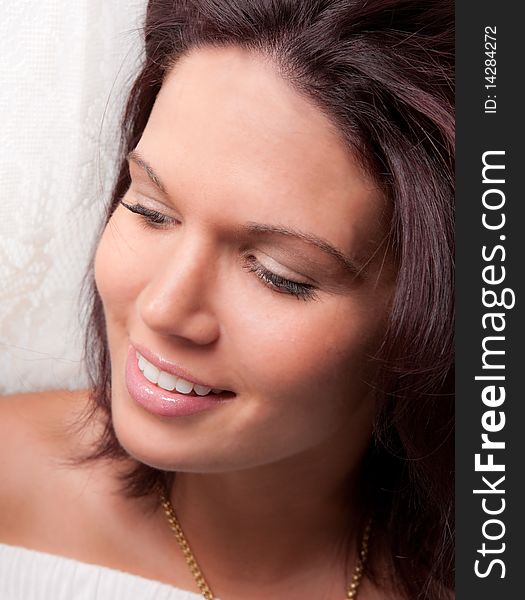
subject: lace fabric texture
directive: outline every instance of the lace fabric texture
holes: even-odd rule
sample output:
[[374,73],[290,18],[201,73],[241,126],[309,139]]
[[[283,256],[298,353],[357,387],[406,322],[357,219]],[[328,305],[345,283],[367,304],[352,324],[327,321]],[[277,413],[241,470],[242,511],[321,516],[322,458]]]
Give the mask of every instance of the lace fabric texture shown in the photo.
[[132,78],[140,66],[143,51],[139,34],[147,0],[45,0],[1,1],[0,36],[0,112],[2,116],[0,154],[0,394],[61,388],[78,389],[87,384],[82,362],[80,282],[87,268],[113,181],[118,143],[118,123]]

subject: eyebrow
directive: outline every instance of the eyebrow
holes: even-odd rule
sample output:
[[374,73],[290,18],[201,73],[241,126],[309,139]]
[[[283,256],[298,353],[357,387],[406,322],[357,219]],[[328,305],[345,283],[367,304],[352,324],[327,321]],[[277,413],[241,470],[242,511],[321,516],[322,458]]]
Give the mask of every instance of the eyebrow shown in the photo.
[[[333,258],[349,273],[353,276],[357,275],[362,271],[356,264],[341,251],[335,247],[326,240],[314,234],[300,231],[296,229],[279,225],[257,223],[255,222],[247,222],[236,229],[241,233],[262,234],[268,233],[273,234],[277,234],[289,237],[299,239],[308,244],[316,247]],[[128,161],[132,161],[142,168],[155,187],[168,198],[168,195],[166,187],[149,163],[141,156],[137,150],[132,150],[126,157]]]
[[151,181],[163,194],[167,196],[167,192],[166,188],[154,170],[149,164],[136,150],[132,150],[126,157],[128,162],[131,161],[135,162],[136,164],[144,170]]

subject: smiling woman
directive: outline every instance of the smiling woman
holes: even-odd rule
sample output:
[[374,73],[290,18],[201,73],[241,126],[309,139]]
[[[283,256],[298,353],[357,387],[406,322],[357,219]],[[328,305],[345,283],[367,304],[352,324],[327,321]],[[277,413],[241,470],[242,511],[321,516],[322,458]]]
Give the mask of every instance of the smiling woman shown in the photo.
[[[193,50],[166,76],[138,145],[130,157],[131,184],[113,214],[97,249],[95,279],[103,303],[112,369],[112,419],[121,446],[141,462],[168,471],[231,472],[287,461],[296,462],[301,453],[338,457],[349,454],[348,437],[355,440],[349,453],[360,456],[367,447],[374,408],[370,386],[375,368],[367,358],[375,352],[385,328],[395,278],[391,258],[385,248],[385,201],[377,187],[363,175],[325,116],[294,92],[266,62],[249,50],[234,47]],[[157,368],[160,356],[194,370],[188,381],[204,380],[206,386],[234,391],[232,397],[188,396],[143,384],[135,350],[146,347],[152,353],[144,356]],[[349,278],[333,255],[297,237],[271,231],[290,227],[331,241],[339,256],[349,255],[344,264],[355,265]],[[174,416],[200,413],[200,419],[192,423],[151,419],[144,408],[155,415]],[[174,372],[168,364],[161,372]]]
[[[452,587],[452,425],[453,5],[447,1],[252,0],[244,2],[205,0],[149,0],[145,30],[146,58],[130,95],[122,125],[122,159],[104,229],[86,279],[91,304],[85,356],[91,375],[90,389],[71,395],[57,392],[28,420],[19,416],[34,411],[30,400],[17,397],[3,403],[6,442],[17,460],[4,467],[5,490],[0,495],[0,548],[6,561],[37,561],[54,554],[64,569],[73,562],[91,570],[85,581],[94,598],[124,598],[124,582],[143,585],[152,598],[246,600],[448,598]],[[28,436],[39,446],[35,467],[20,443]],[[31,526],[12,525],[22,497],[32,500],[17,521]],[[15,570],[5,570],[9,589],[20,589]],[[21,466],[36,478],[37,488],[18,476]],[[47,597],[61,600],[59,580]],[[75,519],[62,500],[75,501]],[[81,594],[73,582],[65,598]],[[111,590],[98,577],[113,581]],[[30,506],[39,499],[38,515]]]

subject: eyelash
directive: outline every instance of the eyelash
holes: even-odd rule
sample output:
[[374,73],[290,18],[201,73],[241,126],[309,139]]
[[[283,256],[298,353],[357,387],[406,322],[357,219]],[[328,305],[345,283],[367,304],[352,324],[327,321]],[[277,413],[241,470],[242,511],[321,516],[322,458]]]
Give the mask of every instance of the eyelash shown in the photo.
[[271,272],[254,262],[256,257],[251,256],[247,259],[250,260],[250,264],[244,266],[243,269],[256,274],[258,278],[262,280],[265,285],[275,290],[285,290],[285,292],[298,298],[304,300],[316,299],[317,297],[314,286],[307,284],[303,284],[283,278]]
[[148,229],[152,227],[156,229],[162,229],[172,224],[175,220],[156,211],[143,206],[137,203],[130,205],[121,200],[120,203],[126,208],[132,212],[141,216],[143,225]]
[[[309,284],[303,284],[283,278],[269,271],[255,262],[255,257],[249,255],[250,264],[243,267],[246,271],[255,273],[259,279],[261,279],[266,286],[278,293],[287,293],[305,301],[310,300],[317,299],[316,288]],[[175,220],[156,211],[143,206],[137,203],[130,205],[121,200],[120,203],[126,208],[132,212],[139,215],[145,228],[164,229],[171,225]]]

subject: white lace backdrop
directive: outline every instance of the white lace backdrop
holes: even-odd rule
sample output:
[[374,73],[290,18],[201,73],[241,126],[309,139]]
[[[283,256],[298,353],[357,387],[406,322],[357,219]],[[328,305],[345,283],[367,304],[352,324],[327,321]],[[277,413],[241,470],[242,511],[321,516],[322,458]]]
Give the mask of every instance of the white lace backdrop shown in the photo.
[[138,69],[142,50],[139,31],[147,0],[0,0],[0,394],[61,388],[78,389],[86,383],[81,357],[81,338],[78,297],[81,278],[85,271],[113,178],[117,136],[117,124],[131,77]]

